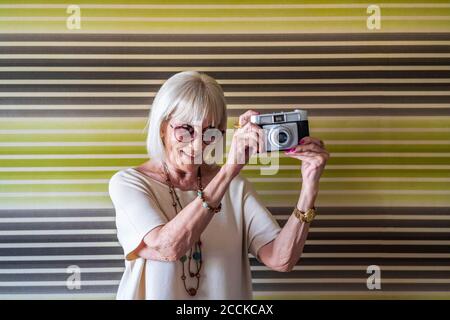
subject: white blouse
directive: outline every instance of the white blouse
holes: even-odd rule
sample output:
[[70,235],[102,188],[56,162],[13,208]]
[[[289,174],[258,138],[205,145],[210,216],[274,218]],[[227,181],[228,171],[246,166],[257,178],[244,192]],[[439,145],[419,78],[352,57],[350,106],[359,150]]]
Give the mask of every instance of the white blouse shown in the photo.
[[[170,262],[147,260],[138,256],[136,250],[146,234],[156,227],[165,224],[175,216],[169,191],[169,186],[133,168],[129,168],[116,172],[109,181],[109,193],[116,211],[117,238],[124,250],[125,260],[125,270],[118,289],[117,299],[253,299],[250,267],[248,253],[256,257],[259,249],[276,238],[281,229],[277,222],[264,205],[248,180],[239,174],[232,181],[222,200],[222,210],[213,217],[201,236],[203,265],[197,294],[192,297],[186,292],[182,278],[182,265],[180,261]],[[185,191],[175,188],[183,208],[197,197],[196,191]],[[188,288],[196,286],[196,279],[189,277],[186,260],[186,284]],[[197,270],[193,264],[193,272]]]

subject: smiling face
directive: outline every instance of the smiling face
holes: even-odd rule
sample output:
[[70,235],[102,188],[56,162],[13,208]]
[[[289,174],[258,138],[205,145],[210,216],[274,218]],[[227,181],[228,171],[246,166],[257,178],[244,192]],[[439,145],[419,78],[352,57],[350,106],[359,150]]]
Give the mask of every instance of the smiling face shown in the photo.
[[215,127],[210,119],[204,119],[201,124],[193,124],[174,119],[170,119],[163,122],[161,129],[161,134],[165,148],[166,160],[178,168],[184,170],[191,170],[204,162],[205,154],[205,149],[209,146],[214,147],[217,143],[221,143],[221,139],[224,132]]

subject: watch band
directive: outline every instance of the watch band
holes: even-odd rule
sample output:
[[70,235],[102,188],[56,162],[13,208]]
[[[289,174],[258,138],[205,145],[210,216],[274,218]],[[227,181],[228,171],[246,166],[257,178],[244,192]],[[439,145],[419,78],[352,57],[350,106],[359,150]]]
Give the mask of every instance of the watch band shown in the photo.
[[296,217],[297,218],[301,221],[307,223],[309,223],[313,221],[316,214],[316,209],[313,205],[313,207],[304,212],[300,210],[296,207],[294,207],[294,211],[293,212]]

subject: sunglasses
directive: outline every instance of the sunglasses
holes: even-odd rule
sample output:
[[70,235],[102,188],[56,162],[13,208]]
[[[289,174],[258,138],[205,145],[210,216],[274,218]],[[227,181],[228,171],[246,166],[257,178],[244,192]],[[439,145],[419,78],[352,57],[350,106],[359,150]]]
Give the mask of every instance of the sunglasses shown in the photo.
[[[196,138],[197,134],[193,126],[186,124],[175,126],[171,124],[170,125],[174,132],[175,139],[179,142],[183,142],[187,143],[192,142]],[[212,127],[208,127],[202,130],[202,139],[203,143],[207,145],[212,144],[217,142],[221,136],[225,134],[225,130],[221,130]]]

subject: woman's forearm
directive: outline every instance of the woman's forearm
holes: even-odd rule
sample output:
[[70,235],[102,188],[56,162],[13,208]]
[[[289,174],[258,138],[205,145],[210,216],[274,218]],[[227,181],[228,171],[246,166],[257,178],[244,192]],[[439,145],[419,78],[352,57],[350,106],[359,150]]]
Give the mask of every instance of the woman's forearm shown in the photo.
[[[309,229],[309,223],[304,223],[292,214],[280,232],[276,239],[259,250],[259,257],[263,263],[275,270],[284,272],[291,271],[301,256],[305,244]],[[297,203],[297,208],[302,211],[306,211],[308,209],[313,207],[318,191],[318,187],[306,185],[302,188],[299,199]]]
[[[197,198],[183,208],[176,216],[163,226],[156,228],[147,234],[144,238],[144,245],[138,252],[139,256],[149,259],[165,261],[175,261],[185,254],[188,249],[196,242],[211,220],[214,215],[209,210],[203,207],[201,199]],[[224,165],[210,182],[204,189],[205,199],[212,207],[217,207],[221,201],[229,185],[237,173],[230,167]]]

